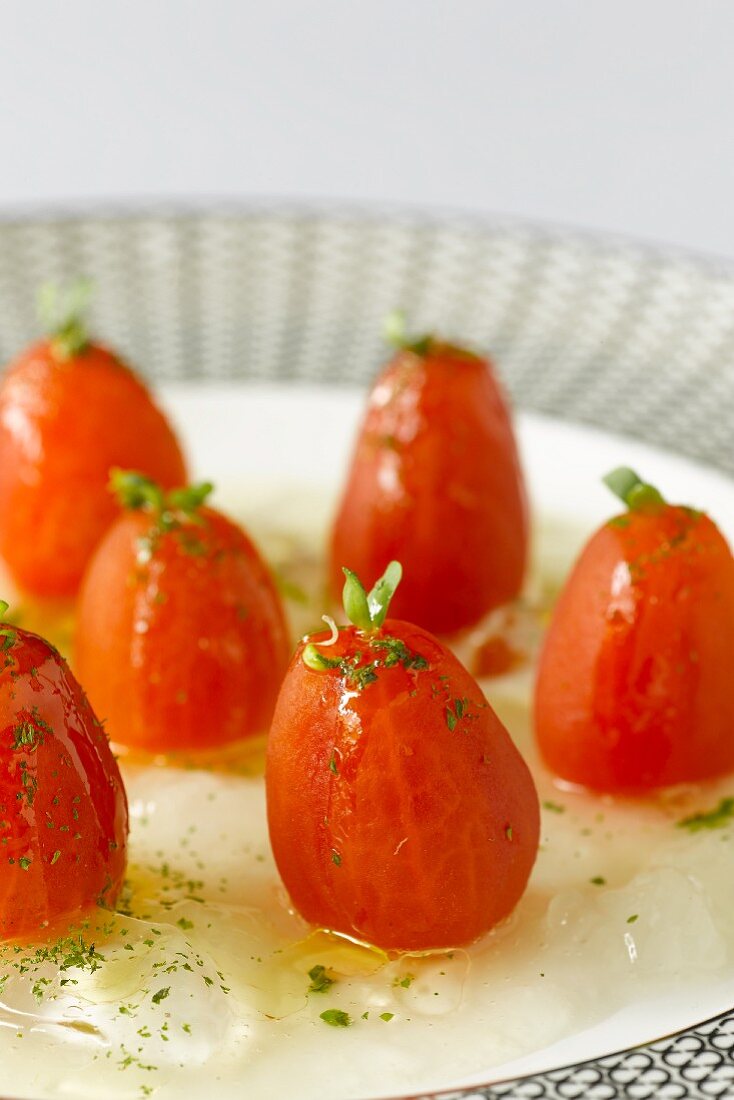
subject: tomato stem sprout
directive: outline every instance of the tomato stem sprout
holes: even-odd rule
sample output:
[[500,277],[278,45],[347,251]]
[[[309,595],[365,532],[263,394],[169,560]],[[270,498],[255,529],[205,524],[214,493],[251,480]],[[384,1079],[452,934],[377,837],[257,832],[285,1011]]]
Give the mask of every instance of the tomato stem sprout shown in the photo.
[[343,602],[345,611],[351,623],[364,632],[370,633],[383,625],[393,596],[402,578],[402,565],[397,561],[391,561],[383,574],[368,593],[355,573],[344,566],[343,571],[346,578],[343,590]]
[[[363,633],[371,634],[382,626],[386,618],[391,600],[402,578],[402,565],[396,561],[391,561],[383,574],[368,593],[355,573],[344,566],[343,571],[346,578],[343,591],[343,605],[349,621]],[[302,656],[303,663],[314,672],[343,666],[340,658],[331,658],[320,652],[318,647],[334,645],[338,637],[338,629],[330,616],[322,616],[332,632],[332,637],[319,643],[308,642],[303,649]]]
[[70,359],[84,351],[89,343],[89,335],[84,318],[92,293],[93,286],[91,280],[80,277],[65,288],[53,283],[47,283],[41,286],[37,300],[37,313],[41,323],[52,339],[53,348],[57,356],[62,359]]
[[399,350],[410,351],[418,355],[425,355],[429,351],[433,338],[429,333],[419,337],[409,336],[407,332],[406,319],[404,312],[400,310],[393,310],[385,318],[383,324],[383,333],[385,341],[392,346]]
[[633,511],[639,511],[657,508],[665,503],[663,496],[654,486],[644,482],[635,471],[628,467],[618,467],[603,477],[603,483]]
[[166,516],[176,513],[182,514],[191,519],[195,518],[195,514],[204,503],[213,490],[212,482],[204,482],[171,490],[167,493],[153,480],[136,471],[114,468],[110,471],[109,488],[123,507],[129,510],[145,510],[153,512],[159,519],[165,522]]

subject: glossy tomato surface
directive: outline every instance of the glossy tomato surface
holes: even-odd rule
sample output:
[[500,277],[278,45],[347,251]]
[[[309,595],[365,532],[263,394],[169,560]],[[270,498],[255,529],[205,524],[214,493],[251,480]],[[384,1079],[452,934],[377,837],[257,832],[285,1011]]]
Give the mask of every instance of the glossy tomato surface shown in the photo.
[[143,471],[166,487],[184,483],[186,476],[184,460],[173,431],[141,381],[110,352],[94,344],[69,359],[58,358],[52,340],[37,343],[10,365],[0,385],[0,552],[21,588],[41,596],[73,596],[91,553],[118,511],[107,489],[110,468],[120,466]]
[[471,676],[446,648],[423,629],[390,619],[369,639],[352,627],[341,630],[337,643],[321,652],[342,665],[314,671],[303,662],[303,646],[296,651],[280,693],[268,743],[266,778],[270,835],[277,864],[295,906],[310,923],[357,937],[385,949],[418,950],[456,946],[476,939],[512,911],[523,892],[537,853],[539,824],[538,800],[530,773],[512,741]]
[[587,544],[558,602],[541,657],[535,701],[535,721],[539,748],[550,767],[566,780],[607,791],[633,792],[712,777],[734,770],[734,693],[731,689],[732,654],[734,650],[734,562],[727,543],[709,518],[688,509],[666,505],[647,512],[630,512],[604,525]]
[[98,547],[83,582],[78,605],[75,667],[114,742],[152,752],[206,750],[266,731],[291,648],[281,602],[270,573],[250,539],[236,524],[211,508],[202,508],[196,520],[185,520],[170,531],[155,534],[155,520],[145,512],[127,512],[120,516]]
[[439,633],[451,632],[478,621],[489,610],[516,597],[522,584],[527,556],[528,520],[525,488],[509,411],[488,361],[446,345],[432,343],[426,355],[403,350],[387,365],[372,389],[333,530],[331,545],[331,582],[333,597],[338,600],[343,582],[341,567],[347,565],[368,583],[380,575],[389,561],[396,558],[404,565],[405,577],[393,601],[392,613]]
[[105,733],[77,682],[58,653],[38,636],[19,630],[0,639],[0,767],[0,939],[41,937],[45,928],[63,917],[80,914],[98,904],[113,905],[122,884],[125,868],[128,821],[127,804],[120,774]]

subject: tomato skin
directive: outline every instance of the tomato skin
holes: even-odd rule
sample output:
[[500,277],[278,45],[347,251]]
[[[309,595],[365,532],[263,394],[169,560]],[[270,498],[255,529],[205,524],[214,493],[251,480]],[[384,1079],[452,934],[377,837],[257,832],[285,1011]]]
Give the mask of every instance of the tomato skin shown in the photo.
[[[90,910],[100,901],[112,906],[122,885],[125,870],[128,817],[126,797],[120,774],[103,729],[76,680],[57,651],[37,635],[16,629],[14,645],[0,653],[0,925],[0,939],[41,936],[44,928],[62,918]],[[18,728],[24,723],[33,727],[32,742],[18,745]]]
[[139,378],[112,353],[95,344],[69,359],[57,358],[52,340],[33,345],[10,365],[0,385],[0,552],[21,588],[40,596],[68,596],[76,593],[84,567],[95,546],[118,512],[107,488],[110,467],[119,466],[140,470],[167,487],[186,482],[185,462],[172,429]]
[[734,651],[734,560],[725,540],[708,516],[667,504],[651,512],[630,512],[604,525],[585,547],[560,597],[542,652],[535,696],[535,721],[538,745],[549,767],[566,780],[603,791],[632,793],[713,777],[734,770],[734,694],[731,690],[731,656]]
[[[359,690],[351,687],[338,668],[315,672],[304,664],[301,645],[293,658],[279,696],[268,742],[266,776],[270,836],[278,868],[296,907],[308,922],[365,940],[384,949],[411,950],[446,948],[474,941],[513,909],[523,892],[538,850],[539,805],[531,775],[512,741],[471,676],[445,647],[424,629],[390,619],[373,638],[397,638],[429,663],[426,669],[407,669],[401,664],[379,668],[376,681]],[[366,638],[352,627],[341,630],[337,644],[321,651],[332,658],[366,651]],[[450,730],[446,710],[463,699],[464,712]]]
[[126,512],[115,521],[92,558],[79,595],[76,641],[76,669],[114,742],[156,753],[177,750],[205,751],[266,730],[291,649],[281,601],[268,570],[251,540],[236,524],[211,508],[200,508],[200,523],[188,521],[154,540],[149,562],[139,563],[140,540],[148,537],[155,521],[145,512]]
[[343,582],[342,564],[366,579],[380,576],[387,562],[397,557],[405,568],[405,577],[392,603],[394,615],[446,634],[476,622],[488,611],[516,597],[522,585],[528,551],[528,512],[522,473],[509,412],[489,361],[444,345],[433,344],[425,356],[404,350],[388,363],[372,389],[332,533],[330,574],[333,597],[338,600]]

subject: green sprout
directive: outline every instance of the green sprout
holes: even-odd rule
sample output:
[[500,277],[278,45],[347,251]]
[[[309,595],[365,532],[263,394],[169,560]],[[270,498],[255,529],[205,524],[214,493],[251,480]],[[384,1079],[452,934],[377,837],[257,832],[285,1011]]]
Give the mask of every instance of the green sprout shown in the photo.
[[633,511],[645,511],[657,509],[666,503],[661,493],[653,486],[644,482],[635,471],[628,467],[618,467],[602,478],[603,483]]
[[40,322],[52,339],[53,350],[59,358],[66,360],[81,354],[89,345],[89,337],[84,317],[92,295],[93,285],[89,279],[80,278],[66,286],[46,282],[39,290],[37,300],[37,311]]
[[204,552],[204,546],[199,538],[193,540],[183,526],[187,523],[203,526],[207,520],[199,514],[199,510],[213,490],[213,484],[205,482],[165,491],[157,483],[140,472],[113,468],[110,472],[108,487],[123,508],[134,511],[143,511],[152,517],[151,529],[138,540],[137,560],[142,566],[150,561],[161,536],[170,532],[178,532],[181,548],[188,554],[197,555]]
[[383,574],[368,593],[355,573],[344,566],[343,570],[346,579],[343,590],[343,605],[348,618],[361,631],[371,633],[383,625],[393,596],[402,578],[402,564],[397,561],[391,561]]
[[[17,642],[17,633],[15,629],[12,625],[5,625],[0,628],[0,653],[6,653]],[[0,621],[3,621],[9,608],[9,602],[0,599]],[[4,666],[7,667],[7,660]]]
[[418,337],[408,335],[406,317],[402,310],[393,310],[385,318],[383,324],[383,335],[386,342],[398,350],[409,351],[421,356],[426,355],[429,351],[433,342],[433,338],[429,333]]
[[109,482],[109,489],[125,509],[150,511],[157,515],[165,527],[178,514],[182,514],[190,519],[195,518],[197,512],[212,492],[214,487],[209,481],[170,490],[167,494],[155,481],[138,471],[126,470],[115,467],[110,471]]
[[[399,561],[391,561],[383,574],[368,593],[357,575],[346,567],[342,568],[346,578],[343,590],[343,604],[348,619],[360,632],[372,636],[385,622],[391,600],[402,578],[402,567]],[[329,669],[339,669],[354,678],[361,689],[376,678],[374,662],[363,667],[359,666],[359,655],[350,662],[340,657],[332,658],[321,652],[317,644],[309,642],[303,649],[302,661],[313,671],[323,671]],[[414,656],[406,648],[404,653],[389,654],[382,662],[388,667],[400,661],[407,667]],[[326,618],[333,630],[332,642],[336,640],[338,631],[332,621]],[[381,643],[373,638],[369,645],[377,647]]]

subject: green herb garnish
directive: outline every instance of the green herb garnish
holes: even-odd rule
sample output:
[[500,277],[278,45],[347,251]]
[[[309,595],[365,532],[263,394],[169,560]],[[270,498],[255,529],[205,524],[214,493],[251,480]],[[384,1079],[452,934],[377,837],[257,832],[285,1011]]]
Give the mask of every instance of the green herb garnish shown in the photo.
[[370,633],[382,626],[387,615],[390,603],[402,577],[402,565],[397,561],[392,561],[370,591],[366,592],[360,580],[354,572],[345,567],[343,571],[346,579],[343,590],[343,602],[345,611],[350,621],[362,631]]
[[336,979],[329,976],[324,966],[318,963],[308,971],[308,976],[311,980],[308,990],[309,993],[319,993],[324,992],[335,983]]
[[125,509],[150,513],[153,521],[150,531],[138,541],[138,564],[146,564],[153,554],[161,536],[169,532],[177,532],[180,546],[190,556],[200,556],[207,551],[204,542],[185,528],[187,524],[203,524],[204,520],[198,512],[213,490],[213,486],[209,481],[165,491],[155,481],[136,471],[113,468],[110,472],[108,487]]
[[[14,646],[17,641],[17,630],[12,626],[7,624],[0,627],[0,653],[6,653]],[[4,618],[9,608],[9,604],[5,600],[0,600],[0,621]],[[8,667],[12,662],[12,658],[8,657],[4,663],[4,667]]]
[[542,803],[544,809],[557,814],[561,814],[565,812],[566,807],[560,804],[554,802],[550,800],[547,800]]
[[432,336],[428,334],[417,337],[408,335],[406,317],[404,312],[400,310],[393,310],[385,318],[383,324],[383,335],[386,342],[401,351],[410,351],[417,355],[424,356],[429,352],[434,341]]
[[92,284],[90,280],[81,278],[65,287],[50,283],[44,284],[39,290],[37,300],[37,313],[42,325],[51,338],[54,353],[59,359],[67,360],[84,352],[89,344],[89,337],[84,318],[92,293]]
[[721,799],[717,807],[709,811],[700,812],[685,818],[677,822],[677,828],[685,828],[692,832],[696,832],[706,829],[721,829],[729,825],[734,817],[734,798],[727,797]]
[[602,480],[607,487],[626,504],[631,511],[645,511],[656,510],[666,503],[659,491],[653,486],[642,481],[635,471],[627,467],[618,467],[605,476]]
[[379,668],[391,668],[400,664],[407,670],[421,671],[429,667],[425,657],[410,650],[401,639],[390,636],[383,636],[376,633],[384,623],[393,596],[402,576],[402,568],[399,562],[393,560],[368,594],[358,577],[350,570],[344,569],[346,579],[343,595],[344,606],[351,623],[366,636],[367,651],[360,650],[348,657],[327,655],[322,648],[334,643],[338,637],[338,628],[325,616],[333,632],[333,637],[324,643],[307,642],[302,651],[302,660],[307,667],[316,672],[336,670],[345,678],[347,685],[360,691],[377,680]]
[[328,1009],[320,1014],[320,1019],[330,1026],[335,1027],[347,1027],[351,1025],[352,1021],[348,1013],[338,1009]]

